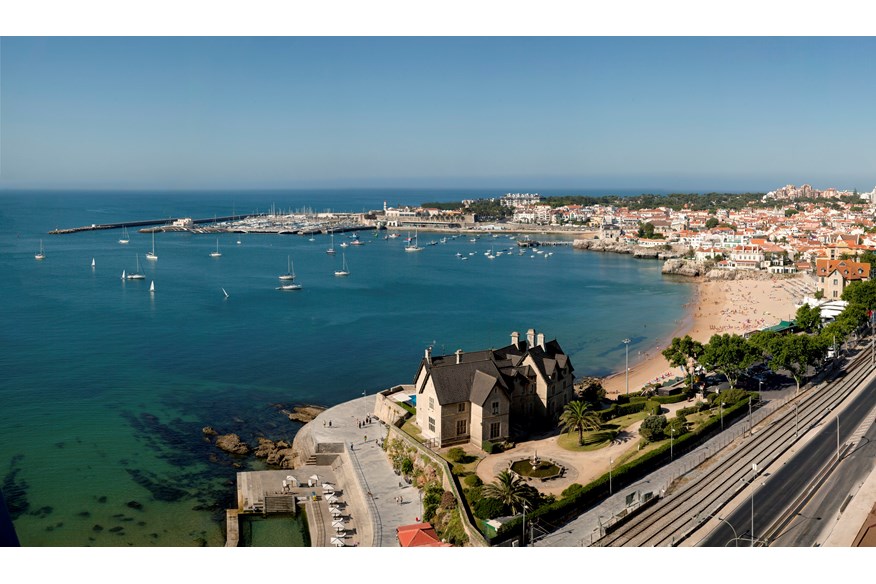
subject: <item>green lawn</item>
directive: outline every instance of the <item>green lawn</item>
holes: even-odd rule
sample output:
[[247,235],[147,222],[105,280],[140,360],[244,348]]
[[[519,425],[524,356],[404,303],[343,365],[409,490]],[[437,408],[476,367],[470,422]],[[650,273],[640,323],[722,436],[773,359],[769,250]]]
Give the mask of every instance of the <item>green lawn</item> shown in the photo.
[[574,452],[583,452],[597,450],[608,445],[615,434],[611,429],[604,429],[604,430],[585,432],[583,434],[584,442],[583,446],[578,444],[578,432],[574,431],[567,433],[561,434],[558,439],[557,444],[562,448]]
[[413,422],[414,418],[410,418],[402,425],[401,430],[422,444],[424,441],[421,432],[418,426]]

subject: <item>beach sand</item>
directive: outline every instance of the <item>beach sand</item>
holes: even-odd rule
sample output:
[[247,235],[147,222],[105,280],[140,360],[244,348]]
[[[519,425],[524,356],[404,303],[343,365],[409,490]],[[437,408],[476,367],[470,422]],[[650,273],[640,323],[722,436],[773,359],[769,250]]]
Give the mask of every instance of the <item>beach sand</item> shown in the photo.
[[[795,303],[800,302],[804,295],[814,294],[815,280],[809,275],[762,280],[715,280],[698,282],[696,295],[688,307],[688,316],[672,337],[688,335],[705,344],[715,334],[741,334],[777,324],[782,320],[792,319],[796,311]],[[645,384],[682,375],[681,368],[671,368],[661,353],[665,346],[652,348],[643,354],[630,350],[629,390],[633,392],[642,388]],[[603,379],[602,382],[608,396],[626,392],[626,378],[622,370]]]

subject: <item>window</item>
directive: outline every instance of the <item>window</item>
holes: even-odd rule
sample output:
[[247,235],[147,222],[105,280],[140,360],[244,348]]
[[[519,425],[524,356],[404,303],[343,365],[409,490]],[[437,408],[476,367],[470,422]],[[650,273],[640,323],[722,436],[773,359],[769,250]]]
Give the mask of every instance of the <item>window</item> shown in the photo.
[[466,408],[466,406],[465,402],[461,402],[460,404],[459,402],[458,411],[460,412],[464,412]]
[[434,399],[433,397],[429,397],[429,409],[432,410],[434,409]]
[[496,438],[500,436],[501,422],[495,422],[490,424],[490,439]]
[[837,299],[838,293],[837,291],[833,291],[833,297]]
[[836,279],[833,280],[833,284],[835,287],[838,283],[838,280]]
[[433,432],[435,431],[435,419],[429,416],[428,421],[428,426],[430,431]]
[[491,407],[492,415],[498,415],[499,413],[499,402],[497,401],[493,401]]
[[457,421],[457,434],[458,436],[466,434],[466,424],[467,426],[466,420],[461,420]]

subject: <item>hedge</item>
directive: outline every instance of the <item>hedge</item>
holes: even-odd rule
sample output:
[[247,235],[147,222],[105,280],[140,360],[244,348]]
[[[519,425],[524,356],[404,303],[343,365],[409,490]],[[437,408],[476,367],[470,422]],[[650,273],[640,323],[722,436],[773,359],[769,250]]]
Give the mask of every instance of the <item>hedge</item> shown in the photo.
[[[632,461],[614,468],[611,473],[614,492],[637,481],[667,463],[672,449],[675,456],[680,456],[692,450],[721,430],[719,417],[713,415],[696,432],[688,432],[674,439],[671,444],[668,442]],[[546,523],[562,524],[577,517],[588,509],[598,504],[608,496],[608,472],[568,496],[541,507],[529,514],[531,519],[543,518]],[[498,543],[516,536],[520,529],[522,520],[518,517],[504,524],[490,544]],[[731,420],[747,413],[747,400],[742,400],[724,410],[724,418]]]

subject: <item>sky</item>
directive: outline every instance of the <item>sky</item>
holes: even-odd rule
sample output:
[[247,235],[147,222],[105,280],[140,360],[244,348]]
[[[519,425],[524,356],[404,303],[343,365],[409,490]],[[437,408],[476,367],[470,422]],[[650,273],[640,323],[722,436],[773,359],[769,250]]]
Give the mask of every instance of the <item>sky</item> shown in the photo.
[[5,37],[0,38],[0,188],[201,188],[493,187],[594,189],[631,188],[697,191],[765,191],[792,183],[870,191],[876,183],[873,96],[876,92],[876,38],[861,37]]

